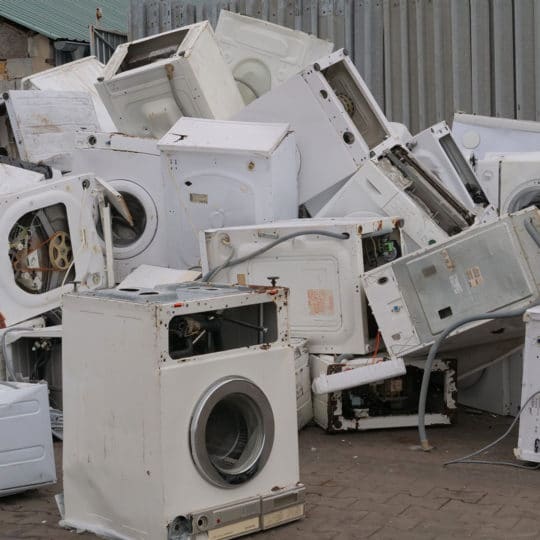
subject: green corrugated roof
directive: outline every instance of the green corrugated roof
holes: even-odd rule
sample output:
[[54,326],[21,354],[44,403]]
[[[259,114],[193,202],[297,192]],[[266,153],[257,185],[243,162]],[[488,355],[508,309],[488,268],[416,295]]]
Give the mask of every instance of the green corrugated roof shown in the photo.
[[[128,25],[129,0],[104,0],[100,1],[92,0],[0,0],[0,16],[6,19],[53,39],[63,39],[89,42],[89,26],[93,25],[102,29],[127,33]],[[103,17],[97,21],[96,10],[99,6]]]

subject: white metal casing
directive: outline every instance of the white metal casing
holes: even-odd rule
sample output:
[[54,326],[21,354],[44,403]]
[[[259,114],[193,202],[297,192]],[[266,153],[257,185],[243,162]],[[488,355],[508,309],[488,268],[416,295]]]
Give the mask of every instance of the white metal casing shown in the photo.
[[527,207],[540,204],[540,152],[511,152],[502,154],[488,154],[484,160],[478,162],[477,167],[479,179],[486,188],[486,192],[490,194],[490,200],[501,214],[514,212]]
[[[540,231],[540,212],[535,208],[500,218],[497,222],[476,226],[439,244],[408,255],[364,274],[361,280],[388,351],[394,357],[424,353],[442,331],[455,322],[472,315],[517,309],[533,304],[540,299],[540,248],[525,228],[525,221]],[[517,321],[509,319],[502,321],[478,321],[462,326],[443,342],[441,350],[459,349],[476,344],[508,339],[523,332],[523,326]]]
[[265,21],[224,10],[221,10],[215,33],[218,43],[238,85],[246,104],[282,83],[319,58],[330,54],[334,47],[333,43],[309,34]]
[[129,227],[118,215],[113,222],[113,251],[116,282],[122,281],[129,273],[142,264],[152,264],[164,266],[175,265],[170,249],[178,250],[181,244],[175,233],[176,247],[169,246],[168,239],[171,233],[167,228],[167,208],[165,203],[164,184],[161,173],[160,153],[155,139],[133,137],[116,133],[85,133],[78,133],[73,159],[73,172],[91,171],[104,180],[123,195],[135,221],[135,227]]
[[311,380],[309,364],[309,354],[308,343],[306,339],[298,338],[291,338],[291,344],[294,349],[297,410],[298,431],[308,424],[313,418],[313,407],[311,389]]
[[305,204],[312,214],[323,205],[319,202],[311,206],[309,201],[327,190],[327,199],[369,158],[371,152],[376,155],[399,142],[392,135],[392,129],[380,108],[350,59],[341,50],[319,60],[285,82],[251,103],[235,116],[236,120],[276,122],[288,122],[295,133],[300,156],[299,187],[299,202]]
[[412,154],[438,178],[461,202],[467,208],[474,210],[477,203],[480,203],[486,199],[470,164],[465,158],[458,147],[446,122],[442,121],[415,135],[407,145],[410,149]]
[[[413,427],[418,425],[418,410],[401,412],[396,408],[392,413],[376,411],[376,403],[362,402],[362,390],[375,385],[366,385],[351,390],[327,394],[313,395],[314,419],[319,426],[330,433],[349,431],[361,431],[375,429]],[[426,425],[442,425],[452,423],[457,409],[456,372],[455,363],[436,359],[433,365],[430,397],[433,402],[435,391],[434,379],[440,375],[444,379],[438,382],[436,390],[437,396],[441,402],[439,411],[427,411],[425,419]],[[356,358],[336,363],[335,356],[311,354],[310,359],[311,376],[314,379],[322,375],[338,373],[350,368],[361,369],[375,361],[372,357]],[[419,384],[407,389],[407,376],[387,380],[386,384],[400,397],[406,396],[416,404]],[[408,375],[411,370],[423,371],[424,361],[410,359],[405,361]],[[397,384],[398,388],[391,388]]]
[[11,193],[23,190],[36,184],[44,180],[44,176],[42,174],[17,167],[0,163],[0,193]]
[[[10,233],[21,218],[27,214],[56,205],[63,205],[67,217],[68,231],[72,251],[75,271],[74,280],[79,282],[82,288],[93,288],[103,287],[106,283],[104,259],[92,214],[93,201],[98,187],[93,175],[75,175],[56,180],[39,182],[22,190],[15,189],[9,193],[4,193],[0,202],[0,233],[4,243],[8,243]],[[16,283],[14,271],[14,261],[10,260],[9,250],[5,249],[0,255],[0,311],[9,326],[31,318],[60,306],[62,295],[71,285],[64,288],[60,286],[38,294],[25,291]]]
[[282,219],[296,218],[298,214],[297,175],[297,165],[294,134],[290,132],[287,124],[266,124],[198,119],[184,117],[179,120],[158,145],[162,153],[162,173],[164,178],[168,225],[170,231],[176,231],[170,235],[169,251],[174,258],[172,264],[183,269],[200,265],[199,234],[205,229],[266,223]]
[[44,163],[64,172],[71,171],[72,161],[72,154],[75,142],[75,133],[80,130],[99,131],[99,125],[91,96],[86,92],[40,90],[12,90],[7,93],[8,99],[5,99],[6,108],[14,138],[17,146],[18,156],[21,160],[37,163]]
[[496,153],[537,151],[540,147],[540,122],[458,113],[453,116],[452,132],[456,142],[467,159],[471,160],[473,164],[484,159],[490,153]]
[[289,309],[290,313],[291,336],[307,338],[310,352],[364,354],[371,351],[374,334],[368,330],[368,308],[359,278],[364,273],[364,249],[380,236],[393,235],[399,239],[399,218],[361,219],[357,218],[321,219],[300,219],[255,226],[209,230],[201,235],[201,249],[203,274],[225,263],[233,250],[234,258],[243,257],[285,235],[301,231],[323,230],[334,233],[345,233],[350,236],[345,240],[315,235],[300,236],[276,246],[264,254],[240,264],[224,269],[212,277],[212,281],[255,285],[268,283],[269,276],[277,276],[279,284],[290,289]]
[[0,497],[55,483],[56,475],[49,411],[48,390],[46,384],[12,383],[0,382],[0,462]]
[[387,167],[371,162],[366,162],[345,184],[317,214],[316,218],[343,217],[362,217],[370,214],[374,216],[380,215],[389,216],[399,215],[404,220],[402,229],[409,251],[448,239],[449,235],[436,223],[426,206],[421,205],[407,193],[408,182],[398,170],[392,167]]
[[104,80],[96,84],[97,90],[119,130],[127,135],[161,137],[182,116],[223,119],[228,119],[241,110],[244,104],[238,88],[217,44],[210,24],[206,21],[119,45],[104,69]]
[[[285,290],[272,288],[253,289],[192,284],[157,287],[150,296],[147,290],[131,291],[109,290],[87,295],[66,294],[64,306],[64,356],[71,359],[64,366],[64,467],[65,525],[117,538],[163,540],[177,536],[167,534],[167,526],[178,516],[190,516],[204,509],[235,504],[241,511],[245,500],[272,494],[276,487],[295,486],[299,480],[298,452],[293,350],[289,344]],[[275,427],[272,449],[267,462],[255,477],[226,489],[213,485],[200,474],[194,462],[190,444],[191,418],[205,392],[218,381],[230,376],[250,379],[270,401]],[[277,320],[277,342],[174,360],[169,356],[168,325],[174,317],[240,306],[257,306],[269,303],[275,305]],[[196,540],[241,536],[237,529],[236,534],[201,534]],[[129,386],[125,385],[126,372],[130,378]]]
[[104,64],[99,61],[95,56],[89,56],[43,71],[33,74],[22,79],[22,89],[29,90],[84,91],[91,95],[100,127],[101,131],[116,131],[116,127],[97,92],[95,85],[98,78],[102,77],[104,68]]
[[523,355],[523,378],[521,398],[521,410],[517,446],[514,451],[516,457],[521,460],[532,462],[540,462],[540,394],[534,395],[540,391],[540,306],[535,306],[528,310],[524,316],[525,326],[525,341]]

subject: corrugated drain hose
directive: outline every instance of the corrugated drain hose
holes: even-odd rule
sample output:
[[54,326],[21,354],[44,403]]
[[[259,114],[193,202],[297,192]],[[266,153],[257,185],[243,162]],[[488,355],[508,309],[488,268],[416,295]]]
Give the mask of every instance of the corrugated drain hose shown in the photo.
[[286,235],[271,242],[265,246],[245,256],[235,259],[230,258],[223,264],[207,272],[200,280],[204,282],[208,282],[218,273],[226,268],[237,265],[254,258],[266,252],[284,242],[299,236],[314,235],[330,237],[335,239],[344,240],[349,238],[349,233],[335,233],[323,230],[302,230]]

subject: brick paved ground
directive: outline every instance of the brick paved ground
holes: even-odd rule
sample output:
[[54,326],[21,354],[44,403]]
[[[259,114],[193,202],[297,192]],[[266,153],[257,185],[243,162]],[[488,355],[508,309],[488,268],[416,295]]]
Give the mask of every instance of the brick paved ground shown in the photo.
[[[415,430],[402,430],[360,433],[343,436],[326,434],[314,426],[304,430],[300,436],[302,476],[308,490],[308,519],[249,538],[284,540],[306,539],[327,540],[355,539],[386,540],[445,540],[466,538],[496,540],[540,539],[540,471],[523,471],[511,468],[462,465],[443,468],[441,462],[469,452],[496,438],[510,422],[507,418],[470,415],[461,410],[458,427],[430,429],[430,441],[438,447],[434,452],[427,454],[414,449],[417,443]],[[76,535],[57,527],[58,515],[52,496],[62,488],[56,487],[0,500],[0,539],[62,540],[67,539],[87,540],[95,537],[88,534]],[[491,459],[511,459],[515,435],[490,454]],[[57,444],[58,458],[62,448]]]

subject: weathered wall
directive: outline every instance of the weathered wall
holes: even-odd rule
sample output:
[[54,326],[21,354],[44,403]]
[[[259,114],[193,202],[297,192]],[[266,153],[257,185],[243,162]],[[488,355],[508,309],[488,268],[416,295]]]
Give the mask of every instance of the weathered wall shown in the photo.
[[54,55],[51,42],[47,37],[33,33],[0,18],[0,91],[8,89],[19,88],[21,79],[29,74],[49,69],[52,65],[52,59]]

